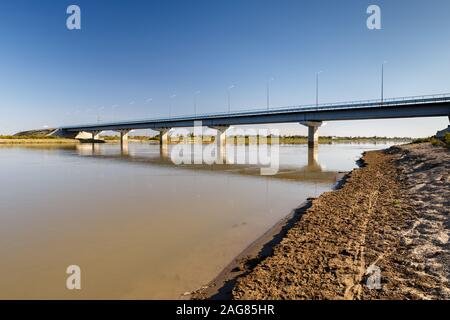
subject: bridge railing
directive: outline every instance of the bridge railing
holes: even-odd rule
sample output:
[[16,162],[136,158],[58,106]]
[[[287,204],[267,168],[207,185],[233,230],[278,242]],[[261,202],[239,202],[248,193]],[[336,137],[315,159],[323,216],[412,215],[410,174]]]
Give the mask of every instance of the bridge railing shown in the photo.
[[[438,94],[434,95],[412,96],[407,97],[395,98],[364,100],[342,102],[330,103],[324,103],[317,105],[313,104],[284,107],[264,108],[242,110],[234,112],[224,112],[208,113],[195,116],[188,115],[194,117],[222,116],[227,115],[244,115],[256,113],[269,113],[307,111],[317,111],[354,108],[369,107],[380,107],[402,105],[420,104],[444,102],[450,102],[450,94]],[[181,116],[179,117],[183,118],[185,117]]]
[[321,111],[356,108],[367,107],[377,107],[396,106],[416,104],[422,104],[444,102],[450,102],[450,93],[448,94],[442,94],[428,95],[414,96],[395,98],[387,98],[383,100],[379,99],[364,100],[319,104],[318,106],[314,104],[302,105],[286,107],[276,107],[268,109],[266,108],[251,109],[229,112],[219,112],[198,114],[196,115],[191,114],[176,116],[168,118],[163,118],[147,119],[142,122],[156,120],[169,121],[184,119],[188,120],[200,118],[206,118],[230,116],[242,116],[254,114],[272,114],[289,112],[308,111]]

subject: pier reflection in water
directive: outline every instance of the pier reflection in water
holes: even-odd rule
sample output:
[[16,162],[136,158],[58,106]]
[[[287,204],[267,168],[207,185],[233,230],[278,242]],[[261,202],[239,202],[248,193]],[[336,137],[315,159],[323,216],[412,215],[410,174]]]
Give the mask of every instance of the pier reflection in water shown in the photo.
[[[279,151],[279,172],[272,176],[260,176],[260,166],[229,164],[230,149],[228,145],[224,165],[174,165],[171,158],[172,145],[163,151],[158,145],[130,143],[121,147],[117,144],[87,144],[68,146],[0,147],[0,174],[2,181],[0,188],[0,298],[61,298],[65,299],[118,298],[152,299],[159,298],[179,298],[182,293],[200,287],[212,279],[235,256],[273,225],[310,197],[315,197],[331,189],[337,180],[338,172],[351,170],[361,153],[366,150],[383,148],[387,145],[321,145],[317,153],[308,154],[306,146],[280,146]],[[82,290],[76,292],[65,289],[66,267],[73,264],[80,265],[82,272]]]
[[[159,154],[157,145],[133,144],[131,154],[129,144],[124,144],[119,147],[111,144],[81,144],[76,146],[77,154],[84,156],[93,156],[105,159],[113,159],[119,161],[137,162],[142,164],[146,163],[155,165],[168,166],[193,170],[205,170],[219,172],[234,173],[244,175],[250,175],[261,176],[260,168],[267,165],[258,163],[248,164],[250,153],[255,151],[247,146],[239,146],[229,145],[225,148],[219,148],[217,152],[214,148],[213,152],[214,164],[201,158],[210,146],[203,146],[200,150],[192,145],[187,145],[183,146],[183,150],[189,152],[183,155],[183,159],[188,163],[177,164],[178,151],[173,149],[180,146],[168,145],[159,146]],[[318,149],[311,149],[304,146],[284,146],[282,150],[294,149],[298,150],[298,154],[294,155],[298,163],[285,157],[277,159],[279,167],[273,177],[281,179],[293,179],[317,181],[331,183],[335,183],[339,172],[336,171],[324,170],[318,160]],[[145,149],[152,150],[152,152],[141,152]],[[239,157],[243,162],[239,162]],[[288,151],[286,155],[290,156]],[[336,161],[342,161],[337,158]],[[265,147],[269,150],[270,154],[270,148]],[[244,155],[238,155],[240,153]]]

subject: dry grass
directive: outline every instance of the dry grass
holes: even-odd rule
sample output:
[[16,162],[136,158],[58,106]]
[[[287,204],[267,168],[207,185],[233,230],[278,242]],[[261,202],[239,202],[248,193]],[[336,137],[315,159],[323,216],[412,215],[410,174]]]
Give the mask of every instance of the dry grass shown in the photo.
[[70,139],[52,138],[51,139],[45,138],[12,138],[6,138],[0,137],[0,145],[13,145],[34,144],[75,144],[79,143],[79,141],[74,139]]

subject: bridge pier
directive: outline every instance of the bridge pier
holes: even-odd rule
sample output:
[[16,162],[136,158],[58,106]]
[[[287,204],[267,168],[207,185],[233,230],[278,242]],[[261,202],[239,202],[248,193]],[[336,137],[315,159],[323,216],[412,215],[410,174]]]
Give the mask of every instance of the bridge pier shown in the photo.
[[229,126],[211,126],[210,128],[217,130],[216,139],[216,141],[215,141],[218,146],[223,147],[226,145],[226,131],[228,130]]
[[164,130],[166,131],[161,131],[160,134],[160,144],[163,145],[167,146],[169,143],[169,130]]
[[164,128],[152,128],[152,130],[159,131],[160,142],[160,146],[163,146],[164,144],[166,147],[169,142],[169,133],[170,129]]
[[308,127],[308,148],[312,148],[313,149],[318,147],[318,132],[317,134],[318,128],[324,124],[320,121],[305,121],[307,122],[303,122],[299,123],[301,124]]
[[90,133],[91,135],[92,143],[95,143],[95,140],[99,140],[100,139],[100,135],[101,131],[91,131]]
[[229,128],[231,126],[211,126],[210,128],[214,129],[217,131],[215,139],[216,147],[217,164],[222,164],[226,163],[226,147],[227,139],[226,132]]
[[123,148],[124,144],[127,144],[128,142],[128,137],[129,137],[128,135],[130,131],[131,130],[118,130],[118,131],[120,135],[120,143]]

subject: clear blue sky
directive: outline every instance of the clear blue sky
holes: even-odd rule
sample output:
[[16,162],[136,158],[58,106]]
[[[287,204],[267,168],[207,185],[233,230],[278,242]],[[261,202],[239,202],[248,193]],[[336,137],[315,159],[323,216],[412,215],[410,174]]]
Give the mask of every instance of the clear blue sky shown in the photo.
[[[320,102],[380,98],[380,63],[387,61],[385,95],[391,97],[450,92],[450,18],[450,2],[446,0],[421,1],[417,0],[374,1],[356,0],[202,0],[180,1],[46,0],[1,0],[0,8],[0,133],[11,133],[19,130],[74,123],[103,121],[134,118],[166,116],[171,102],[174,115],[193,114],[193,95],[198,90],[198,112],[227,111],[227,88],[232,84],[231,103],[234,110],[262,107],[266,104],[266,81],[271,78],[271,106],[283,106],[313,103],[315,98],[315,73],[321,70]],[[333,122],[321,129],[321,134],[350,135],[427,136],[448,125],[448,118],[408,120]],[[69,31],[66,27],[66,7],[71,4],[80,5],[82,13],[82,31]],[[372,31],[366,28],[366,9],[372,3],[382,8],[382,30]],[[283,125],[287,133],[305,129],[295,125]]]

